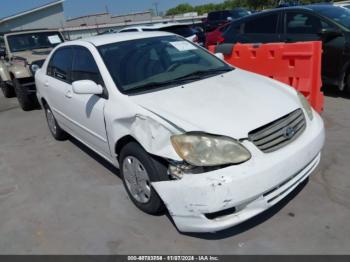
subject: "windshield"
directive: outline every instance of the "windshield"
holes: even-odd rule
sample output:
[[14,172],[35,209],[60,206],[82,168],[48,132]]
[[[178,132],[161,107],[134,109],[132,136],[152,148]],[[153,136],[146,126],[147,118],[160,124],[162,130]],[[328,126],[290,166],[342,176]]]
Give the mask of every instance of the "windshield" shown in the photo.
[[161,87],[170,87],[194,81],[219,74],[234,69],[225,63],[211,54],[188,41],[178,36],[164,36],[113,43],[98,48],[111,75],[121,92],[127,94],[148,91]]
[[52,48],[59,44],[63,42],[63,39],[61,35],[57,32],[39,32],[37,33],[32,33],[16,35],[11,35],[7,36],[7,39],[11,52],[15,52],[31,50],[37,49],[48,48]]
[[320,10],[319,9],[319,13],[331,19],[348,28],[350,28],[350,10],[347,8],[337,7],[333,7],[335,8],[327,8]]

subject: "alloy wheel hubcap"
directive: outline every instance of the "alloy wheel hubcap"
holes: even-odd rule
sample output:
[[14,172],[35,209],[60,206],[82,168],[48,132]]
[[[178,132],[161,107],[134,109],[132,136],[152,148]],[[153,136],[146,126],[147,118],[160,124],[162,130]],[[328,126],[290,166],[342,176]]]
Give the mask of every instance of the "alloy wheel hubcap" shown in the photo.
[[48,123],[50,130],[54,133],[52,134],[56,134],[57,130],[57,128],[56,124],[55,119],[50,109],[47,109],[46,111],[47,113],[47,117]]
[[125,181],[129,191],[135,200],[140,203],[144,204],[150,201],[151,195],[151,183],[147,171],[138,159],[131,156],[129,156],[124,159],[123,164],[123,173]]

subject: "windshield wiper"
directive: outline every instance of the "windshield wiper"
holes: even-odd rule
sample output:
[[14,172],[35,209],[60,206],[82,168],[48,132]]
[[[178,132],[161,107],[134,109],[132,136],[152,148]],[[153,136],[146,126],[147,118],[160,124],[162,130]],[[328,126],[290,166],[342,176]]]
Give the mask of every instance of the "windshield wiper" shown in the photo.
[[126,90],[127,93],[135,93],[144,91],[148,91],[152,89],[162,87],[179,84],[182,83],[189,81],[193,81],[203,79],[203,77],[210,75],[226,72],[228,72],[234,70],[230,68],[227,68],[223,69],[216,69],[210,70],[196,71],[184,76],[167,81],[161,82],[151,82]]
[[135,87],[125,91],[128,93],[135,93],[144,91],[148,91],[152,89],[162,87],[176,84],[184,81],[182,81],[175,79],[176,80],[172,80],[161,82],[151,82],[138,86]]
[[223,69],[219,69],[205,70],[201,70],[193,72],[189,74],[176,79],[177,80],[182,80],[191,79],[194,77],[198,78],[200,79],[204,77],[213,75],[228,72],[234,70],[231,68],[225,68]]

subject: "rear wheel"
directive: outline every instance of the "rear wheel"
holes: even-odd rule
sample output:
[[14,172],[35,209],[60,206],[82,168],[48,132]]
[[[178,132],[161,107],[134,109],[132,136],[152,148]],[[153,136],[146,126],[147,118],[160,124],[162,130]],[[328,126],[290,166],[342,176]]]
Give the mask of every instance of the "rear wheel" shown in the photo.
[[154,182],[167,180],[167,169],[165,165],[147,153],[140,145],[135,142],[131,142],[124,147],[121,151],[119,160],[120,162],[120,167],[124,185],[129,196],[135,205],[141,210],[146,213],[154,215],[161,213],[166,209],[161,199],[153,188],[151,183]]
[[59,141],[63,141],[67,139],[68,138],[68,134],[62,129],[61,129],[56,120],[49,106],[48,105],[44,105],[45,113],[49,129],[54,138]]
[[14,88],[20,106],[24,111],[28,111],[38,108],[38,103],[35,94],[28,94],[27,90],[22,86],[18,79],[14,78],[13,80]]
[[3,82],[0,78],[0,85],[3,93],[6,98],[10,98],[15,97],[15,92],[13,87],[9,85],[4,81]]

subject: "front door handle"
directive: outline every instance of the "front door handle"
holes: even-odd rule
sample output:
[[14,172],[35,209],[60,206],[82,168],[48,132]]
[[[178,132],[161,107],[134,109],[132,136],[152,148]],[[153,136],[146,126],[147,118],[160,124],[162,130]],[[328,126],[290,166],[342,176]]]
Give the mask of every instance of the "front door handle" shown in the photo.
[[69,89],[67,92],[66,90],[65,96],[68,98],[72,98],[72,93]]

